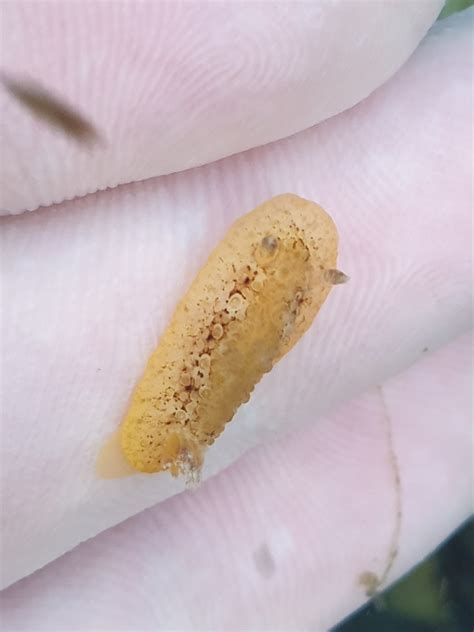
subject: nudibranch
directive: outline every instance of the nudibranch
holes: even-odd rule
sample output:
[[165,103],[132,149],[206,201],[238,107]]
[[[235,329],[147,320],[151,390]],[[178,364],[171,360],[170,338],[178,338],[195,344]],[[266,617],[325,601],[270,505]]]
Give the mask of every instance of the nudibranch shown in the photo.
[[212,253],[176,309],[170,323],[149,360],[143,375],[136,387],[120,428],[120,447],[129,464],[136,470],[147,473],[168,471],[175,476],[183,474],[191,481],[198,478],[206,448],[214,443],[240,406],[248,400],[256,384],[293,346],[309,327],[334,284],[343,282],[348,278],[336,269],[338,237],[334,222],[320,206],[292,194],[282,194],[262,204],[236,221]]

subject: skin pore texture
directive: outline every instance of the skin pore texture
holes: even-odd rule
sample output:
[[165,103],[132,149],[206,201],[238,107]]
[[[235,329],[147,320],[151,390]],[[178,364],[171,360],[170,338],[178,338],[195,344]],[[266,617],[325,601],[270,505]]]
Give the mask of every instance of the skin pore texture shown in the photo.
[[198,482],[204,448],[213,444],[240,405],[248,400],[255,385],[296,342],[309,327],[329,293],[332,285],[347,280],[344,274],[334,269],[337,258],[337,231],[331,218],[317,205],[290,193],[269,200],[238,220],[213,252],[179,305],[157,348],[150,358],[144,374],[135,390],[130,407],[121,426],[120,442],[124,455],[134,469],[148,473],[168,470],[174,475],[185,474],[190,482]]

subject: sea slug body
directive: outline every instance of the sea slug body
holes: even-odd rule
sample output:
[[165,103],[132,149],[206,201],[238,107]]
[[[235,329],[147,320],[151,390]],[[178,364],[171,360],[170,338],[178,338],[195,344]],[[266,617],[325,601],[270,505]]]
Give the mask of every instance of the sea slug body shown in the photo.
[[127,461],[138,471],[150,473],[168,470],[174,475],[184,474],[191,481],[197,477],[201,468],[206,447],[212,445],[240,406],[248,400],[254,387],[282,356],[290,350],[311,324],[334,284],[348,279],[336,269],[338,237],[334,222],[321,207],[292,194],[283,194],[264,203],[237,220],[212,253],[177,308],[133,393],[131,403],[120,428],[120,444]]

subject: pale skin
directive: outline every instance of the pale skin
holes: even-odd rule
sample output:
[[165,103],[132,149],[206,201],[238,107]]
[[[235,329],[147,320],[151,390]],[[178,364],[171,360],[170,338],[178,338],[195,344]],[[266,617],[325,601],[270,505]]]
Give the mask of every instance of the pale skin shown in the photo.
[[[5,583],[14,582],[89,537],[90,541],[2,594],[5,627],[60,629],[326,630],[425,557],[465,520],[471,509],[469,466],[471,453],[470,342],[471,221],[469,195],[469,34],[458,20],[424,45],[391,82],[352,110],[293,137],[193,171],[124,187],[2,222],[2,295],[8,297],[2,329],[2,474]],[[103,441],[118,427],[133,387],[186,287],[233,220],[272,195],[289,191],[317,201],[331,214],[339,231],[339,266],[352,280],[333,289],[312,328],[264,379],[207,454],[203,485],[197,491],[170,497],[185,486],[165,473],[106,481],[96,478],[95,461]],[[48,179],[39,197],[48,197]]]

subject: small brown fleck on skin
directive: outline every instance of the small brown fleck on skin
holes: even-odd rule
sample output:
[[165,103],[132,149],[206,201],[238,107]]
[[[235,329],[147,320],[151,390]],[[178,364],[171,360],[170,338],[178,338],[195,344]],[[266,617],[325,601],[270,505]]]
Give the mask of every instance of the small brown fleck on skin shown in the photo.
[[88,144],[99,141],[100,137],[94,125],[62,100],[52,94],[40,85],[29,79],[16,79],[2,74],[1,81],[8,92],[35,116],[73,138],[79,143]]
[[[205,449],[213,444],[240,406],[248,400],[256,384],[296,343],[309,327],[331,290],[332,285],[323,278],[324,271],[334,270],[337,262],[337,230],[332,220],[318,205],[291,194],[285,194],[269,200],[239,219],[212,253],[177,308],[169,325],[152,356],[138,385],[120,428],[121,444],[124,456],[135,469],[148,473],[164,471],[196,478],[203,461]],[[152,442],[150,449],[140,443],[144,436],[150,435]],[[185,390],[189,387],[193,395],[188,398]],[[197,349],[195,342],[198,338],[203,346]]]
[[370,597],[374,596],[380,584],[380,580],[376,574],[370,571],[363,571],[359,576],[359,584],[365,588],[365,592],[366,596]]
[[272,554],[267,544],[263,543],[254,553],[254,562],[257,570],[263,577],[268,579],[273,576],[276,570],[276,564]]

